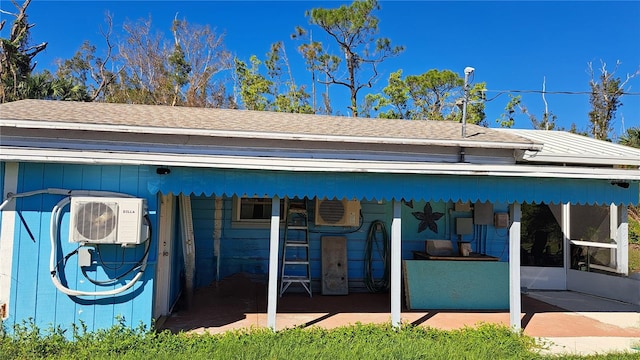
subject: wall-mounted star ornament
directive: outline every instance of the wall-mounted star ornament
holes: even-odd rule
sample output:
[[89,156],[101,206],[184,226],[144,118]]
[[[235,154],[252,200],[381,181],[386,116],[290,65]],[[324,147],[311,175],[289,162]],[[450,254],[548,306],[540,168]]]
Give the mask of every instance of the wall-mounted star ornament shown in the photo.
[[433,212],[431,206],[428,201],[424,207],[423,212],[411,212],[420,222],[418,228],[418,234],[428,228],[432,231],[437,234],[438,232],[438,227],[436,221],[440,219],[444,214],[439,212]]

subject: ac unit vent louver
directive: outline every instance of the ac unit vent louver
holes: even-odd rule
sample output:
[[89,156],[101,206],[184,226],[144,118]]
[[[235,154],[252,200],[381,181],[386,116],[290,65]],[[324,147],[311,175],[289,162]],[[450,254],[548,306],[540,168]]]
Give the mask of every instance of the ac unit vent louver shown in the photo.
[[69,241],[76,243],[101,244],[115,244],[130,245],[139,244],[146,240],[148,228],[143,224],[146,207],[145,199],[129,198],[76,197],[71,197],[71,210]]
[[316,199],[315,224],[317,225],[334,226],[358,226],[360,222],[360,205],[359,201],[349,200],[330,200],[324,199],[322,200]]

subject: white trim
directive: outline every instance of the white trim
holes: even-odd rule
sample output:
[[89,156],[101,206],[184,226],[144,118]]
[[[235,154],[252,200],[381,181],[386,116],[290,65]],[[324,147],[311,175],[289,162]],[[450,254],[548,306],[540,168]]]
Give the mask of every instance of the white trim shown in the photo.
[[629,240],[628,236],[629,232],[628,223],[628,211],[626,206],[618,206],[617,217],[616,242],[618,246],[616,252],[616,256],[617,272],[626,276],[628,276],[629,270],[628,256],[629,250]]
[[[13,251],[15,232],[16,213],[15,212],[15,200],[6,205],[2,212],[2,220],[0,226],[0,256],[2,259],[0,262],[0,305],[6,304],[6,316],[11,311],[10,304],[12,271]],[[19,163],[5,163],[4,184],[2,199],[4,199],[8,193],[17,193],[19,167]]]
[[341,142],[379,144],[425,145],[455,147],[536,150],[542,149],[542,144],[522,142],[512,142],[461,140],[411,138],[360,136],[332,135],[326,134],[308,134],[289,132],[267,132],[199,129],[122,125],[77,123],[73,122],[53,121],[21,120],[0,119],[0,126],[20,128],[50,129],[61,130],[81,130],[126,133],[186,135],[209,137],[216,137],[258,139],[318,141],[325,142]]
[[270,236],[268,283],[267,326],[274,331],[276,330],[276,317],[277,309],[278,287],[278,260],[280,229],[280,200],[277,196],[272,199],[272,210]]
[[391,287],[390,291],[391,295],[391,321],[393,327],[398,328],[401,324],[401,261],[401,242],[402,234],[401,229],[402,225],[401,220],[401,201],[393,200],[393,216],[391,232],[391,266],[390,279]]
[[0,160],[57,163],[69,163],[99,165],[144,165],[209,168],[297,171],[346,172],[401,173],[441,175],[497,176],[514,177],[557,178],[572,178],[618,180],[640,180],[640,170],[561,166],[507,165],[455,163],[403,162],[384,162],[356,160],[310,159],[267,157],[222,156],[146,153],[129,153],[98,151],[74,151],[51,149],[22,148],[2,147]]
[[171,306],[171,284],[172,260],[175,255],[172,248],[175,223],[174,218],[174,205],[175,197],[171,192],[167,195],[159,194],[159,201],[160,205],[159,214],[159,223],[156,237],[158,240],[158,249],[155,286],[156,286],[155,296],[154,317],[157,320],[160,316],[169,315]]
[[521,205],[516,202],[511,205],[510,209],[512,222],[509,232],[509,290],[510,326],[515,331],[520,331],[521,327],[521,295],[520,252],[521,240],[520,236],[521,232]]
[[617,244],[607,243],[594,242],[590,241],[574,240],[570,240],[570,243],[574,245],[581,246],[589,247],[602,248],[615,249],[617,248]]
[[564,289],[567,290],[567,274],[571,266],[571,257],[570,234],[570,211],[571,211],[569,202],[562,204],[562,218],[561,229],[563,234],[564,254],[564,272],[563,276],[564,282]]

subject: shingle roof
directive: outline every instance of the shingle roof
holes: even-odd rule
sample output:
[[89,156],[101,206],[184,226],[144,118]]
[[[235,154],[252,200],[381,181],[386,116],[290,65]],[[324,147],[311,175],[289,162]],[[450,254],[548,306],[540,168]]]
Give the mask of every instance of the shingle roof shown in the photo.
[[71,129],[81,130],[96,125],[113,127],[113,131],[119,131],[117,127],[135,127],[137,132],[144,133],[153,129],[167,131],[181,129],[183,134],[192,130],[194,135],[201,135],[203,131],[225,131],[232,137],[234,132],[240,133],[261,134],[269,133],[287,139],[291,139],[297,136],[317,136],[363,138],[384,138],[397,143],[413,139],[440,141],[450,141],[453,147],[463,143],[471,147],[481,143],[510,144],[515,148],[536,148],[536,142],[519,136],[467,123],[466,138],[461,138],[461,124],[457,122],[374,119],[242,110],[177,107],[146,105],[74,102],[33,100],[23,100],[0,105],[0,120],[2,125],[10,126],[11,122],[30,121],[57,123],[63,129],[66,125]]

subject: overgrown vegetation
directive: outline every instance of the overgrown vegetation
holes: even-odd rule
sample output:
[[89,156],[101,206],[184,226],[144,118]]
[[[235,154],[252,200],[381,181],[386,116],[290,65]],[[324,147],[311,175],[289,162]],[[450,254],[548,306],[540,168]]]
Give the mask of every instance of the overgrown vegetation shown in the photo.
[[630,273],[635,272],[640,272],[640,244],[630,244],[629,249],[628,261],[629,263],[629,271]]
[[[122,321],[111,329],[89,332],[83,327],[73,327],[69,332],[58,327],[42,331],[32,322],[25,322],[14,327],[12,331],[0,330],[0,359],[102,359],[107,358],[130,359],[289,359],[408,359],[538,359],[548,357],[539,353],[541,345],[535,343],[533,338],[515,333],[506,327],[492,324],[483,324],[478,327],[447,331],[408,325],[396,330],[389,325],[364,325],[360,324],[328,330],[319,328],[296,328],[275,332],[265,328],[231,331],[217,335],[156,332],[142,326],[132,329]],[[595,357],[552,357],[569,359],[598,358],[632,359],[636,355],[615,354]]]

